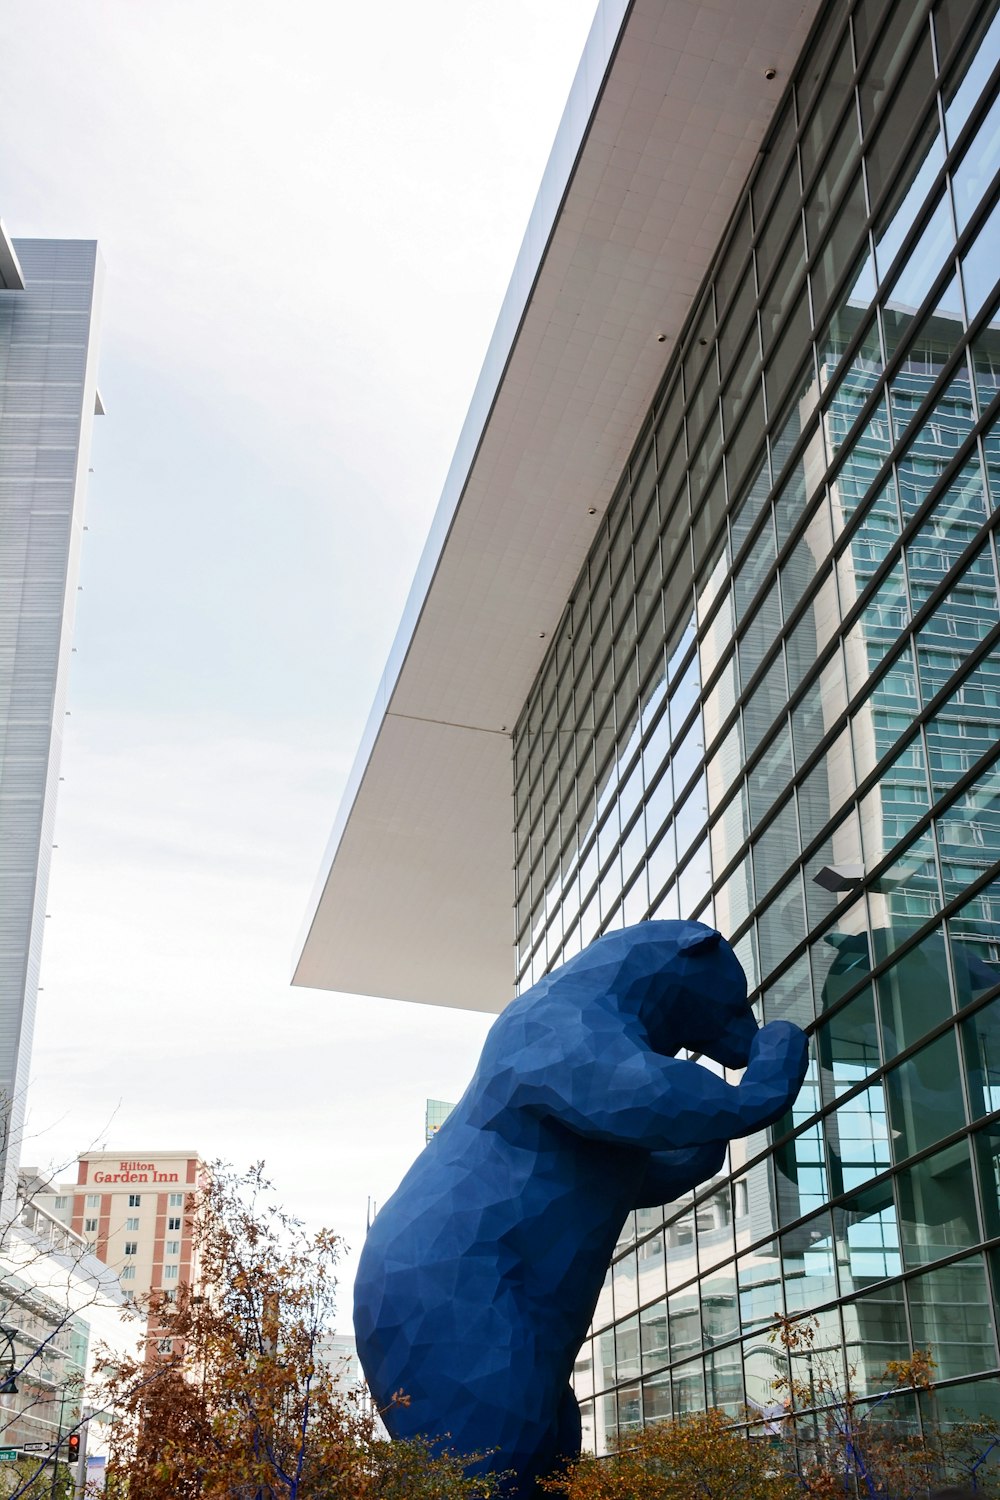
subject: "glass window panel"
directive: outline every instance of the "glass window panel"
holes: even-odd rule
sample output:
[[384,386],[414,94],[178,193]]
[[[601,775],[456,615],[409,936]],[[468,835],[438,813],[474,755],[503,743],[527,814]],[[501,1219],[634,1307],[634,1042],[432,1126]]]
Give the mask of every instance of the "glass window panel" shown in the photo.
[[615,1334],[616,1375],[618,1381],[633,1379],[638,1376],[640,1368],[639,1331],[639,1320],[637,1316],[632,1316],[616,1323]]
[[748,198],[744,197],[727,249],[715,278],[716,300],[720,314],[725,313],[748,252],[751,238],[750,211]]
[[992,988],[1000,979],[1000,881],[994,879],[984,885],[957,910],[948,921],[949,934],[958,1003],[960,1007],[966,1006]]
[[700,713],[695,717],[683,738],[678,741],[673,752],[672,767],[675,795],[680,793],[687,784],[703,758],[704,754],[704,736]]
[[960,896],[968,884],[981,875],[1000,857],[1000,768],[994,765],[958,797],[945,814],[937,819],[938,839],[946,900]]
[[810,856],[804,868],[804,881],[809,926],[813,928],[822,922],[859,884],[861,865],[860,841],[857,816],[852,808],[825,838],[820,845]]
[[[828,452],[834,457],[844,444],[883,369],[881,350],[877,325],[873,320],[833,389],[824,409],[824,424]],[[820,347],[820,363],[829,369],[840,360],[846,340],[841,344],[843,334],[831,324],[824,335]],[[879,432],[870,418],[867,430],[871,438],[879,440]],[[883,441],[888,434],[887,428],[880,434]]]
[[[904,1261],[908,1269],[935,1261],[978,1243],[979,1233],[975,1203],[975,1192],[968,1140],[964,1139],[901,1171],[897,1179],[900,1214],[900,1227]],[[925,1340],[915,1339],[915,1347],[927,1346]]]
[[[1000,999],[994,999],[962,1023],[960,1030],[960,1040],[963,1051],[969,1086],[971,1116],[974,1120],[1000,1109]],[[994,971],[987,976],[995,982],[1000,976]]]
[[[853,60],[848,35],[842,34],[832,66],[806,124],[802,138],[802,154],[803,172],[808,180],[833,131],[853,73]],[[804,115],[807,103],[815,90],[822,69],[821,56],[824,60],[828,49],[839,36],[832,24],[821,29],[814,44],[814,57],[807,58],[799,70],[798,91],[800,118]]]
[[[639,1298],[640,1306],[649,1302],[652,1298],[661,1297],[665,1291],[665,1255],[663,1235],[662,1231],[658,1231],[641,1242],[637,1249],[637,1258],[639,1277]],[[656,1210],[657,1215],[661,1217],[660,1210]],[[640,1209],[640,1214],[649,1212]]]
[[[831,325],[844,331],[853,320],[855,328],[874,295],[876,287],[874,264],[864,227],[867,219],[867,208],[861,175],[859,172],[833,218],[828,235],[810,267],[814,314],[817,320],[822,319],[846,265],[851,265],[852,269],[838,298],[838,305],[830,319]],[[824,220],[818,219],[811,246],[824,228]]]
[[781,603],[776,580],[756,607],[744,629],[738,644],[738,653],[741,681],[746,684],[759,667],[768,650],[774,645],[781,628]]
[[811,683],[792,711],[792,734],[796,766],[801,767],[815,749],[829,729],[833,727],[846,707],[847,698],[842,661],[838,652],[822,669],[817,679]]
[[788,696],[783,657],[779,651],[778,655],[773,659],[756,685],[751,695],[744,703],[742,715],[746,756],[751,756],[771,731],[776,722],[784,720]]
[[799,841],[794,801],[790,799],[755,842],[752,849],[755,886],[758,900],[762,900],[787,872],[798,851]]
[[[907,259],[895,278],[884,305],[883,319],[886,336],[886,357],[890,360],[904,340],[912,325],[915,313],[926,298],[954,243],[951,217],[946,197],[942,192],[935,208]],[[948,333],[961,331],[946,321],[945,328]]]
[[860,811],[864,859],[869,869],[877,864],[907,835],[930,807],[930,796],[927,783],[926,764],[922,741],[917,737],[911,739],[894,761],[884,769],[878,782],[860,802]]
[[[751,320],[751,313],[756,297],[756,292],[752,262],[749,262],[742,274],[730,308],[720,329],[718,338],[719,358],[723,381],[728,382],[736,353],[740,346]],[[750,342],[756,341],[755,327]]]
[[950,1030],[887,1074],[885,1080],[891,1120],[893,1157],[897,1161],[931,1146],[964,1125],[964,1110],[958,1081],[960,1077],[955,1036]]
[[[906,52],[918,29],[923,26],[926,33],[926,21],[919,7],[904,3],[894,6],[873,50],[864,67],[859,87],[863,126],[866,134],[888,94],[906,56]],[[905,81],[890,106],[890,115],[901,107],[901,96],[910,102],[909,119],[914,117],[914,100],[918,107],[927,98],[933,83],[929,38],[925,36],[915,58],[907,68]],[[867,42],[878,27],[865,25],[865,11],[872,8],[863,6],[856,17],[856,32],[859,44]],[[911,76],[917,64],[920,64],[916,79]]]
[[967,314],[971,322],[985,302],[993,297],[998,277],[997,242],[1000,235],[1000,201],[998,201],[979,230],[973,243],[962,259],[962,271]]
[[710,810],[714,813],[739,779],[744,760],[742,749],[741,727],[738,721],[709,758],[706,768]]
[[757,923],[757,940],[760,950],[760,973],[764,979],[782,964],[804,938],[807,929],[801,879],[797,872],[760,913]]
[[[882,1033],[883,1058],[889,1062],[895,1055],[918,1042],[926,1034],[948,1019],[952,1012],[951,988],[943,933],[939,930],[929,935],[920,943],[906,952],[890,969],[879,975],[876,984]],[[876,952],[881,951],[876,932]]]
[[[903,566],[898,563],[885,577],[846,636],[845,643],[849,690],[851,698],[866,688],[872,675],[895,644],[910,618],[909,598]],[[908,697],[903,678],[908,669],[913,677],[911,692],[915,697],[915,677],[911,653],[907,650],[898,657],[886,679],[868,692],[873,705],[886,706],[892,696]],[[884,741],[881,753],[887,751],[891,741]],[[846,592],[844,576],[840,580],[842,593]],[[845,609],[849,608],[852,600],[845,598]],[[887,680],[895,674],[897,678],[891,684]]]
[[[791,143],[795,133],[795,115],[790,101],[785,106],[769,135],[764,156],[751,188],[755,222],[761,223],[763,207],[771,196],[776,184],[784,179],[789,171],[789,159]],[[790,165],[795,170],[794,162]]]
[[701,1331],[699,1301],[696,1286],[669,1296],[669,1350],[671,1362],[683,1358],[701,1347]]
[[[673,875],[676,868],[676,849],[673,826],[670,825],[656,844],[650,851],[647,870],[651,900],[656,900],[665,884]],[[662,912],[661,915],[668,916],[669,912]]]
[[668,1371],[643,1381],[643,1416],[645,1422],[650,1423],[670,1418],[673,1413],[670,1377]]
[[[851,1385],[858,1395],[880,1395],[885,1391],[884,1370],[888,1360],[903,1360],[911,1356],[912,1346],[905,1312],[903,1284],[881,1286],[843,1308],[847,1365],[855,1371]],[[886,1250],[883,1262],[900,1269],[898,1255]],[[859,1289],[869,1286],[877,1274],[857,1277]],[[877,1250],[870,1263],[877,1264]]]
[[743,1359],[747,1404],[751,1411],[761,1415],[772,1429],[768,1434],[775,1437],[785,1412],[776,1382],[788,1380],[788,1359],[781,1347],[770,1343],[766,1335],[762,1334],[743,1343]]
[[[796,229],[783,255],[777,271],[762,297],[760,309],[760,330],[765,357],[769,367],[773,364],[773,350],[776,333],[798,290],[805,257],[802,234]],[[808,331],[808,318],[804,314],[795,318],[802,330],[799,353]],[[777,403],[772,386],[772,407]],[[804,303],[804,296],[798,300]]]
[[614,1263],[612,1270],[615,1316],[616,1320],[634,1311],[638,1306],[636,1260],[634,1252],[630,1252]]
[[[914,145],[907,150],[908,139],[914,123],[924,112],[933,92],[933,65],[929,33],[927,33],[907,65],[900,83],[867,147],[865,156],[871,202],[876,204],[891,190],[895,203],[905,196],[916,173],[926,170],[927,157],[938,134],[936,109],[928,114]],[[888,73],[878,74],[877,52],[869,65],[870,78],[884,88],[897,70],[894,66]],[[936,141],[935,152],[938,166],[943,158],[943,144]],[[896,16],[910,10],[910,20],[917,13],[904,5],[897,7]],[[871,96],[863,82],[861,90],[864,113],[866,92]],[[872,117],[870,101],[864,128]],[[888,261],[883,259],[881,265],[883,273]]]
[[739,1332],[735,1317],[735,1273],[728,1272],[705,1281],[706,1272],[732,1258],[734,1251],[730,1188],[728,1182],[699,1201],[696,1207],[696,1218],[699,1268],[703,1278],[703,1291],[709,1287],[719,1296],[725,1295],[728,1299],[731,1317],[728,1322],[721,1318],[716,1324],[716,1338],[726,1332],[728,1336],[735,1336]]
[[[816,1034],[816,1048],[824,1103],[830,1104],[865,1078],[879,1063],[878,1034],[872,988],[869,984],[825,1021]],[[868,966],[866,949],[856,951],[845,934],[833,934],[838,946],[833,963],[827,973],[820,1002],[824,1009],[836,1003],[841,993],[862,978]],[[842,1191],[844,1187],[842,1175],[843,1155],[839,1147],[839,1127],[835,1116],[830,1118],[827,1131],[832,1157],[837,1168],[834,1191]]]
[[760,231],[755,250],[758,287],[764,287],[784,251],[784,242],[790,225],[796,218],[795,205],[799,197],[798,174],[795,167],[785,174],[779,192]]
[[[932,784],[935,795],[946,792],[962,772],[968,771],[995,741],[996,715],[992,712],[1000,669],[1000,659],[995,651],[979,664],[952,696],[937,711],[926,727]],[[968,712],[970,706],[989,708],[989,712],[974,716]],[[984,701],[979,703],[980,692]]]
[[870,888],[869,899],[873,931],[887,954],[904,941],[916,928],[939,911],[941,904],[937,867],[932,836],[929,830],[917,838],[892,864],[882,871]]
[[[768,354],[765,369],[765,382],[771,410],[779,406],[796,373],[802,350],[808,344],[810,317],[806,294],[803,290],[786,319],[774,346]],[[812,372],[807,364],[804,403],[807,408],[813,400],[812,389],[814,382],[810,378]]]
[[786,720],[780,732],[771,742],[766,753],[749,773],[747,780],[751,820],[753,826],[757,826],[788,786],[793,772],[793,766],[790,731]]
[[1000,95],[998,95],[978,129],[953,177],[953,189],[959,233],[965,228],[988,189],[996,172],[1000,166]]
[[[813,359],[811,353],[801,368],[797,386],[782,416],[778,418],[771,441],[772,471],[777,483],[801,435],[810,427],[810,418],[816,407],[818,395]],[[812,440],[808,442],[797,466],[805,476],[807,492],[813,493],[825,467],[825,456],[814,426]]]
[[[825,1212],[781,1236],[786,1305],[789,1313],[810,1309],[836,1298],[838,1291],[835,1242],[831,1230],[829,1214]],[[799,1193],[792,1188],[792,1198],[801,1197],[803,1204],[816,1196],[816,1191],[803,1193],[802,1184],[810,1181],[810,1173],[825,1184],[825,1172],[821,1168],[799,1165]]]
[[[853,1195],[843,1206],[838,1231],[843,1291],[860,1290],[879,1280],[899,1274],[902,1269],[897,1218],[890,1181],[883,1181]],[[872,1344],[884,1344],[887,1334],[893,1341],[901,1334],[904,1341],[906,1337],[901,1288],[885,1290],[892,1310],[887,1319],[889,1329],[879,1328],[878,1301],[857,1303],[844,1309],[848,1358],[852,1363],[852,1329],[871,1321],[876,1324],[870,1335]],[[900,1357],[893,1353],[884,1356],[880,1365],[874,1365],[878,1354],[872,1350],[872,1368],[883,1369],[886,1358]],[[882,1129],[885,1123],[876,1117],[871,1123],[875,1129]],[[888,1156],[881,1141],[877,1155]],[[856,1143],[845,1140],[844,1145],[853,1150]],[[863,1124],[858,1115],[854,1123]]]
[[997,1353],[992,1330],[991,1299],[982,1259],[975,1257],[928,1273],[907,1283],[914,1347],[932,1349],[936,1363],[935,1380],[944,1380],[995,1368]]
[[[841,607],[846,615],[869,585],[876,571],[888,555],[900,532],[899,512],[894,481],[890,476],[871,500],[864,505],[861,523],[853,531],[850,542],[837,558],[837,571]],[[848,463],[831,490],[833,522],[835,533],[839,534],[862,503],[861,483],[866,483],[868,477],[863,475],[857,484],[851,482],[852,468]]]
[[[727,879],[715,897],[716,924],[725,937],[731,939],[736,930],[745,922],[754,906],[750,861],[745,857]],[[732,856],[733,850],[720,845],[717,852],[716,833],[726,827],[726,815],[713,830],[713,861],[717,871],[722,871]],[[730,807],[738,808],[741,800],[736,798]]]
[[[776,1315],[782,1315],[784,1304],[777,1242],[773,1240],[755,1246],[754,1250],[740,1257],[737,1264],[741,1324],[744,1331],[762,1330],[773,1323]],[[760,1230],[766,1233],[772,1222],[771,1200],[766,1163],[750,1169],[747,1179],[737,1183],[737,1189],[746,1186],[746,1200],[751,1206],[745,1217],[751,1239],[759,1227],[753,1223],[755,1209]]]
[[782,604],[786,618],[801,600],[819,571],[826,565],[832,543],[829,513],[824,497],[822,497],[798,543],[780,570]]
[[732,653],[724,664],[723,669],[704,701],[703,711],[705,724],[706,743],[712,743],[720,731],[723,724],[736,702],[739,689],[735,653]]
[[978,1174],[983,1212],[985,1237],[992,1238],[1000,1235],[1000,1121],[976,1132],[971,1139]]
[[765,453],[762,457],[760,466],[756,475],[743,496],[735,502],[730,522],[733,555],[736,556],[752,530],[764,506],[771,487],[769,464]]
[[833,204],[848,180],[857,158],[859,142],[855,111],[849,108],[837,131],[832,145],[820,172],[807,196],[805,208],[807,234],[810,252],[815,251],[829,222]]
[[730,439],[747,408],[747,402],[759,387],[760,355],[755,325],[742,348],[731,373],[726,377],[722,396],[723,418],[726,437]]
[[[991,18],[984,14],[979,25],[974,25],[963,46],[962,55],[951,72],[944,89],[946,128],[950,145],[954,144],[973,108],[982,95],[984,87],[1000,56],[1000,13]],[[960,10],[963,20],[968,17],[968,7],[963,5]]]
[[704,1411],[706,1406],[703,1365],[701,1359],[676,1368],[673,1372],[673,1388],[675,1412],[677,1416]]
[[854,780],[849,733],[845,727],[797,790],[799,817],[803,846],[809,845],[831,819],[839,813],[845,801],[854,790]]
[[654,1371],[666,1365],[670,1357],[667,1322],[667,1304],[665,1298],[644,1309],[640,1314],[640,1334],[642,1366],[644,1372]]
[[[680,873],[678,897],[682,919],[690,919],[698,914],[702,903],[710,888],[712,879],[709,844],[707,836],[697,847]],[[704,812],[701,820],[704,825]]]
[[860,61],[863,57],[874,36],[880,33],[884,19],[884,14],[891,0],[859,0],[852,17],[855,41],[855,56]]

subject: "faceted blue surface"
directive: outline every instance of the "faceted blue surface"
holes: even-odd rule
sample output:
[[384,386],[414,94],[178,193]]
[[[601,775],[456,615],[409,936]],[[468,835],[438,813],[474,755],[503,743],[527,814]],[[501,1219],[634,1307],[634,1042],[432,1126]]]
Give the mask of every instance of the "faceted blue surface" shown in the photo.
[[[569,1380],[623,1223],[631,1209],[671,1201],[722,1168],[727,1142],[775,1122],[795,1099],[806,1069],[806,1037],[797,1027],[780,1020],[758,1029],[746,998],[746,978],[731,949],[717,932],[698,923],[652,921],[605,936],[512,1002],[493,1025],[469,1089],[377,1216],[363,1249],[355,1291],[356,1343],[372,1393],[394,1437],[425,1435],[458,1453],[489,1452],[488,1467],[514,1472],[511,1495],[526,1500],[536,1494],[535,1480],[580,1451],[580,1418]],[[674,1053],[684,1047],[746,1072],[738,1087]],[[405,1392],[410,1404],[390,1405],[396,1392]]]

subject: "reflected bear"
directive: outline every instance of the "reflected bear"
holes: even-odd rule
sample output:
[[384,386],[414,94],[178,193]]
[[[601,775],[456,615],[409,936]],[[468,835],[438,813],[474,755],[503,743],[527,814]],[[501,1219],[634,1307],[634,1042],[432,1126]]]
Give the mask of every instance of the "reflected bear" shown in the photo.
[[[695,922],[652,921],[605,936],[512,1002],[493,1025],[466,1094],[381,1210],[364,1245],[355,1290],[356,1343],[374,1399],[383,1408],[402,1390],[410,1404],[390,1406],[385,1420],[393,1437],[424,1434],[459,1453],[489,1453],[484,1466],[514,1473],[510,1493],[523,1500],[536,1494],[535,1480],[580,1451],[580,1416],[569,1381],[623,1223],[631,1209],[672,1201],[721,1169],[729,1139],[747,1135],[777,1120],[791,1106],[806,1071],[806,1037],[786,1021],[758,1028],[746,998],[746,978],[729,945],[712,929]],[[737,1087],[676,1053],[686,1047],[746,1073]]]

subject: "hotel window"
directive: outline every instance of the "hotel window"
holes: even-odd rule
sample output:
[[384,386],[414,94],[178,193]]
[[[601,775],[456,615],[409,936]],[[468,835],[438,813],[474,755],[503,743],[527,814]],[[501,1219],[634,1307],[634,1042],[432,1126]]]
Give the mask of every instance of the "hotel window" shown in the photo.
[[183,1207],[184,1193],[171,1193],[169,1195],[168,1204],[170,1208]]
[[140,1225],[139,1217],[128,1217],[125,1222],[125,1228],[126,1232],[138,1232]]
[[129,1264],[124,1266],[119,1274],[122,1281],[135,1279],[136,1273],[136,1269],[134,1264]]
[[98,1229],[98,1218],[87,1218],[84,1222],[84,1233],[95,1233]]
[[180,1251],[180,1240],[168,1240],[165,1244],[165,1253],[168,1255],[178,1255]]
[[54,1201],[54,1207],[57,1212],[65,1210],[69,1206],[70,1198],[64,1195],[58,1195]]
[[86,1197],[86,1208],[99,1208],[101,1199],[99,1194],[88,1194]]
[[138,1251],[138,1242],[133,1240],[131,1241],[126,1241],[124,1245],[124,1254],[127,1256],[137,1255]]
[[129,1194],[128,1205],[131,1208],[139,1207],[141,1202],[141,1194]]
[[182,1224],[181,1216],[172,1217],[174,1216],[168,1218],[167,1226],[168,1230],[175,1231],[180,1231]]
[[179,1268],[177,1264],[169,1264],[164,1267],[163,1274],[163,1279],[166,1281],[178,1279],[179,1272]]

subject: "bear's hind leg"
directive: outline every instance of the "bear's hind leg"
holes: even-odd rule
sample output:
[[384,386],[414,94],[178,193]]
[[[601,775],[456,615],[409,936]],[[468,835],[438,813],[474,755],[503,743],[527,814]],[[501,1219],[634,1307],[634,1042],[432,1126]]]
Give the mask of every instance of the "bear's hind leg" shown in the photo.
[[572,1388],[567,1386],[561,1401],[558,1416],[556,1453],[560,1462],[576,1459],[580,1454],[582,1430],[580,1408]]

